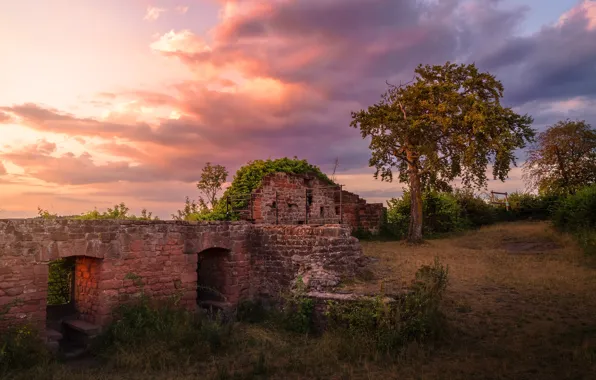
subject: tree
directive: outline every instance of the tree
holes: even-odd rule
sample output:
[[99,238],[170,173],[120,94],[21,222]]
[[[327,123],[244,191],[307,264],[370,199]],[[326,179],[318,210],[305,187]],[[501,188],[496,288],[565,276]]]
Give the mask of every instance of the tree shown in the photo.
[[492,74],[479,72],[475,65],[456,65],[449,62],[442,66],[418,65],[415,77],[411,82],[396,86],[390,84],[378,103],[358,112],[352,112],[352,127],[359,128],[363,138],[370,138],[370,148],[372,152],[369,165],[376,168],[375,177],[381,176],[381,180],[392,181],[394,169],[399,173],[399,181],[408,183],[411,196],[411,213],[408,235],[408,241],[416,243],[422,241],[422,192],[429,189],[440,190],[451,190],[450,183],[456,178],[461,178],[463,187],[485,187],[487,181],[486,168],[491,162],[493,177],[504,181],[508,174],[511,164],[515,165],[514,149],[525,147],[526,143],[532,141],[535,133],[530,126],[534,119],[527,115],[522,116],[499,104],[503,94],[503,86]]
[[596,183],[596,130],[583,120],[572,121],[567,119],[547,128],[544,132],[540,133],[528,152],[528,157],[523,167],[524,175],[529,190],[537,190],[541,193],[561,193],[572,194],[583,187]]
[[217,194],[221,189],[227,178],[228,173],[225,167],[220,165],[212,166],[210,162],[207,162],[205,166],[202,170],[201,177],[196,187],[205,195],[207,201],[210,205],[212,210],[214,208],[217,202]]

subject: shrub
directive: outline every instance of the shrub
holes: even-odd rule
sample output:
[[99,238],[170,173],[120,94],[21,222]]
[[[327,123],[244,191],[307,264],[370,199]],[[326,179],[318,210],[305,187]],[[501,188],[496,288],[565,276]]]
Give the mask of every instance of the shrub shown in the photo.
[[144,370],[173,368],[185,361],[196,361],[209,356],[225,347],[231,336],[231,325],[224,325],[220,319],[211,320],[180,308],[173,302],[162,302],[158,305],[152,304],[147,297],[143,296],[137,302],[119,306],[115,311],[116,321],[107,329],[94,349],[110,363],[118,367]]
[[329,301],[326,313],[332,330],[360,347],[361,351],[378,352],[385,354],[390,354],[400,351],[404,346],[413,341],[420,343],[439,337],[444,328],[443,324],[444,319],[440,309],[440,302],[446,288],[448,279],[448,268],[441,265],[436,258],[434,264],[422,266],[418,271],[408,293],[403,297],[393,302],[389,302],[380,296],[371,299],[352,302],[348,304]]
[[251,161],[237,171],[230,186],[225,192],[222,198],[224,201],[219,203],[215,210],[219,210],[219,214],[225,214],[225,210],[226,204],[225,199],[229,196],[232,200],[232,205],[235,210],[244,209],[248,206],[248,195],[260,186],[263,179],[267,175],[279,172],[291,174],[311,174],[332,185],[335,183],[330,179],[316,166],[309,163],[305,160],[300,160],[295,157],[292,159],[286,157],[278,159],[257,160]]
[[284,296],[282,300],[281,309],[281,319],[282,327],[289,331],[299,333],[307,333],[311,331],[313,327],[313,322],[314,300],[306,295],[306,286],[300,276],[296,282],[294,291]]
[[592,185],[564,198],[558,205],[553,216],[553,223],[560,230],[574,234],[578,237],[580,243],[587,253],[596,253],[596,185]]
[[48,292],[47,305],[61,305],[71,303],[72,289],[72,282],[74,274],[74,261],[69,259],[57,259],[49,263],[48,280]]
[[42,340],[40,339],[37,331],[27,326],[13,327],[0,333],[0,377],[9,371],[12,371],[29,368],[34,366],[48,363],[51,359],[51,355]]
[[[423,235],[430,237],[450,232],[461,231],[465,226],[465,221],[462,217],[462,210],[456,198],[452,194],[431,191],[423,194]],[[407,234],[410,217],[410,194],[406,191],[401,198],[394,198],[387,201],[388,206],[387,217],[388,229],[398,238],[402,238]]]
[[475,195],[473,191],[465,189],[459,189],[455,191],[454,196],[460,207],[461,213],[461,217],[468,228],[477,228],[485,225],[489,225],[495,223],[497,219],[497,215],[496,208],[479,197]]
[[558,197],[554,195],[553,196],[547,195],[537,195],[526,193],[513,192],[508,197],[513,219],[518,220],[534,219],[543,220],[549,219],[551,215],[553,204],[557,202]]

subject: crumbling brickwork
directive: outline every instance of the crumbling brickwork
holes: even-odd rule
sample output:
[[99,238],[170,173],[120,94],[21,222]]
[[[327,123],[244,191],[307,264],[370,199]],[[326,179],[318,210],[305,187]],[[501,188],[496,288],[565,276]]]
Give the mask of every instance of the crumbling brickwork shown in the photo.
[[350,237],[348,227],[334,226],[279,226],[257,225],[244,222],[208,222],[200,223],[165,221],[65,220],[30,219],[26,220],[0,220],[0,314],[5,308],[4,323],[28,322],[41,329],[45,329],[48,286],[48,263],[59,258],[74,257],[76,261],[74,286],[75,306],[80,318],[103,327],[113,319],[112,311],[115,307],[139,296],[141,292],[154,299],[179,295],[183,307],[193,310],[197,307],[197,290],[202,285],[215,288],[229,304],[234,305],[243,299],[257,297],[274,289],[288,288],[299,275],[315,289],[333,287],[342,276],[352,276],[361,259],[361,250],[357,239]]
[[379,234],[384,216],[384,208],[382,203],[370,204],[356,194],[343,190],[338,186],[332,185],[312,175],[292,175],[284,173],[277,173],[266,176],[263,180],[261,186],[253,192],[252,201],[247,212],[243,213],[244,219],[252,220],[256,223],[285,225],[306,224],[347,224],[354,230],[362,230],[375,235]]
[[359,267],[364,264],[361,247],[357,239],[351,236],[349,227],[325,226],[314,228],[307,226],[286,226],[264,225],[254,231],[254,244],[258,249],[259,254],[252,257],[251,264],[253,271],[253,290],[256,296],[274,296],[281,290],[292,286],[299,277],[311,289],[318,290],[337,286],[342,278],[350,278],[354,276]]

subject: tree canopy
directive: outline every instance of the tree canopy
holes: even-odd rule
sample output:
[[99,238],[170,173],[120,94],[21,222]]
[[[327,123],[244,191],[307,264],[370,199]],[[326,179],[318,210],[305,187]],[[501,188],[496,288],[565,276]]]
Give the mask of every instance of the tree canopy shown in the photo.
[[583,120],[568,120],[558,122],[547,128],[545,132],[540,133],[528,152],[528,156],[523,168],[524,172],[524,177],[530,190],[537,190],[541,193],[574,193],[581,188],[596,183],[596,130]]
[[200,179],[197,184],[198,190],[205,196],[206,200],[201,199],[202,203],[206,205],[208,204],[211,209],[215,207],[217,200],[217,195],[219,191],[221,191],[223,185],[227,179],[228,173],[225,167],[221,165],[212,165],[208,161],[202,170]]
[[535,132],[530,126],[533,120],[529,115],[517,115],[511,108],[502,106],[500,101],[503,96],[503,86],[492,74],[480,72],[474,64],[458,65],[448,62],[442,66],[419,65],[415,71],[415,77],[410,83],[389,86],[379,102],[363,110],[352,112],[352,127],[359,128],[363,138],[370,138],[370,148],[372,152],[369,164],[377,169],[374,176],[392,182],[394,171],[397,171],[399,182],[408,182],[412,203],[408,239],[413,242],[422,240],[422,190],[450,190],[453,179],[460,178],[464,187],[484,187],[487,182],[486,168],[492,163],[492,174],[495,179],[505,180],[512,165],[516,164],[514,149],[522,148],[533,139]]

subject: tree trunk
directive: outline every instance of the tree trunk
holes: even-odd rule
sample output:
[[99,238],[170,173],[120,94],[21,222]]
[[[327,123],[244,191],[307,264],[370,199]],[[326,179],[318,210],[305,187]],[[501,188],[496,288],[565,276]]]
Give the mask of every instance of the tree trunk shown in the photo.
[[411,212],[407,242],[417,244],[421,243],[423,239],[422,234],[423,218],[422,189],[421,182],[418,168],[415,162],[415,159],[411,152],[407,152],[408,159],[411,163],[408,164],[411,204]]

